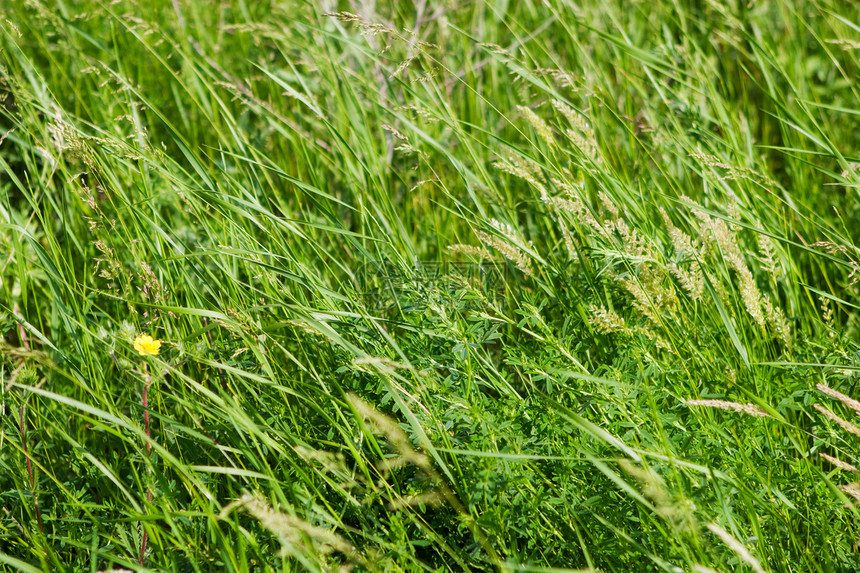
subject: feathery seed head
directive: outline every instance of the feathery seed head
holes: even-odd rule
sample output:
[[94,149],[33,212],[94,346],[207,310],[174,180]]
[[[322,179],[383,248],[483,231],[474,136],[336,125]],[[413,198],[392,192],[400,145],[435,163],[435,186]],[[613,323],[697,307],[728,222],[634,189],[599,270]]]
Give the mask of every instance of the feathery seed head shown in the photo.
[[531,109],[525,106],[517,106],[518,111],[522,114],[535,130],[538,135],[550,148],[554,148],[557,145],[551,129],[547,123]]
[[858,414],[860,414],[860,401],[855,400],[846,395],[828,387],[828,386],[819,383],[815,386],[819,391],[840,401],[847,406],[852,409]]
[[838,468],[848,472],[860,474],[860,470],[853,465],[836,458],[825,453],[819,453],[819,456]]
[[715,400],[686,400],[685,403],[688,406],[700,406],[734,411],[760,417],[769,417],[769,414],[756,405],[750,403],[744,404],[729,401]]
[[747,550],[745,546],[736,539],[727,531],[715,523],[710,523],[706,525],[710,531],[720,538],[740,559],[748,564],[757,573],[765,573],[759,561]]

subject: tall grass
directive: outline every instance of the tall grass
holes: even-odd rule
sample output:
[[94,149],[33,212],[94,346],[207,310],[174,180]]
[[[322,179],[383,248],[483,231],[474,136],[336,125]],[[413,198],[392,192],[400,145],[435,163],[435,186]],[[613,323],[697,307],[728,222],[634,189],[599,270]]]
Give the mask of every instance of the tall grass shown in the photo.
[[[9,0],[0,9],[0,383],[0,567],[9,571],[689,571],[852,571],[858,568],[858,458],[858,250],[858,7],[838,1],[543,2],[258,2]],[[159,353],[136,351],[133,341],[143,334],[162,341]]]

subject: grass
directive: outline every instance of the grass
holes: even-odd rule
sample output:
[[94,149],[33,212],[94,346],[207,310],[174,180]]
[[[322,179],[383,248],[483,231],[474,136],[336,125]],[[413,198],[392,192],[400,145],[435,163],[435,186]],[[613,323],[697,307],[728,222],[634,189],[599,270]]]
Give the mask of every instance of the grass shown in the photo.
[[[834,0],[602,2],[257,2],[8,0],[0,10],[0,408],[0,566],[5,571],[490,571],[845,572],[859,570],[857,458],[858,330],[860,139],[860,36],[855,5]],[[132,343],[144,333],[162,341],[159,354],[137,353]]]

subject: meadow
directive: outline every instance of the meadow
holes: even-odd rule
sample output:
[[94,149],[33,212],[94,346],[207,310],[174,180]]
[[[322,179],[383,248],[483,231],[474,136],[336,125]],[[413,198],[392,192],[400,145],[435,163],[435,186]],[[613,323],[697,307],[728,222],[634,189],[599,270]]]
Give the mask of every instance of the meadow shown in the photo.
[[0,16],[0,572],[404,572],[860,572],[860,322],[860,81],[860,6],[840,0],[400,0],[307,2],[300,0],[4,0]]

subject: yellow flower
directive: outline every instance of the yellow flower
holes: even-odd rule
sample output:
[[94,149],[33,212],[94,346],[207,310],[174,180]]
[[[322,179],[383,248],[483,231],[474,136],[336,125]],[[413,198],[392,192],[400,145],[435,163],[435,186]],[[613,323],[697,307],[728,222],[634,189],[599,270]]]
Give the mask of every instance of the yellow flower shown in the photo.
[[160,350],[161,342],[162,341],[153,339],[150,335],[142,334],[135,339],[133,344],[134,348],[138,353],[139,355],[144,356],[148,354],[153,355],[158,355]]

